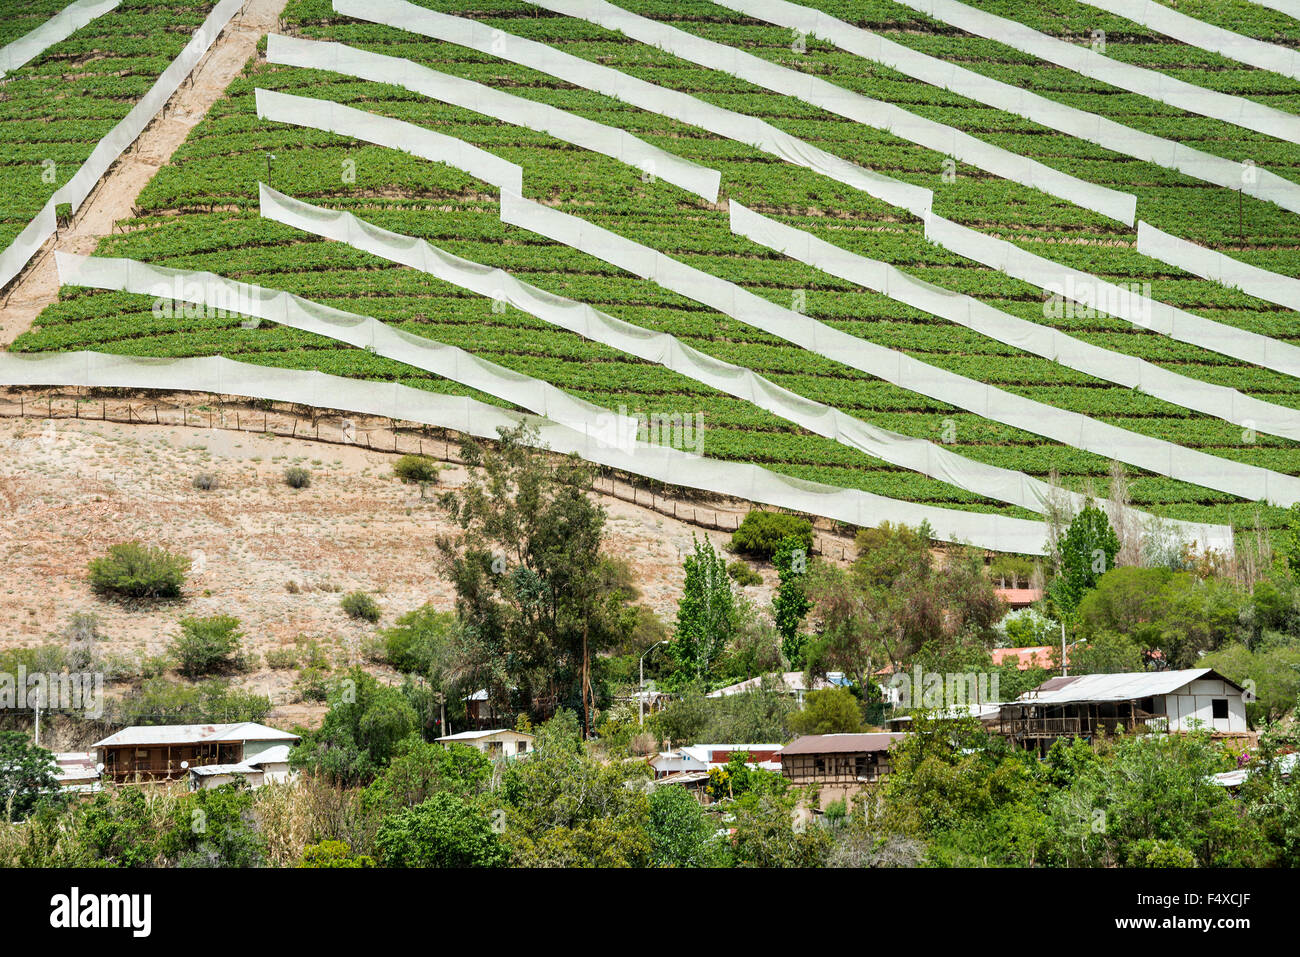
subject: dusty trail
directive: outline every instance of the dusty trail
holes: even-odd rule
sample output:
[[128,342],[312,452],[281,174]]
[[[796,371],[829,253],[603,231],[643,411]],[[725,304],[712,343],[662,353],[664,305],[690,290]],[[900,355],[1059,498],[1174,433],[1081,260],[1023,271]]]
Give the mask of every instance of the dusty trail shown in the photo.
[[111,233],[115,223],[131,217],[137,197],[156,172],[165,164],[252,57],[262,36],[274,29],[287,0],[249,0],[192,73],[191,80],[175,93],[162,112],[99,184],[69,227],[63,229],[39,251],[32,264],[18,277],[5,306],[0,309],[0,348],[6,347],[29,328],[43,309],[57,300],[59,288],[53,250],[86,255],[94,252],[101,238]]

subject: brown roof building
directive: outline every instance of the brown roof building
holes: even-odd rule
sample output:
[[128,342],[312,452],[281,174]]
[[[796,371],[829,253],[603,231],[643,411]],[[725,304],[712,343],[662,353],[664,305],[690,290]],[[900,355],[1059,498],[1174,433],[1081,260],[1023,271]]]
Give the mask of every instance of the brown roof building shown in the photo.
[[820,785],[822,807],[835,800],[847,799],[857,794],[863,786],[879,782],[890,772],[889,748],[897,741],[906,736],[902,733],[867,733],[859,734],[803,735],[781,750],[781,773],[795,786]]

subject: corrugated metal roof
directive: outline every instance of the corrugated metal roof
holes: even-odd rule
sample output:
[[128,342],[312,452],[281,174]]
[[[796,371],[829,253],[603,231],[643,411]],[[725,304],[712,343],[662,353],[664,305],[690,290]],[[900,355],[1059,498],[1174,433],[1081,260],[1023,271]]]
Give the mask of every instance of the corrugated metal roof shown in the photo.
[[[1020,696],[1014,703],[1051,704],[1121,701],[1170,694],[1195,680],[1211,675],[1218,679],[1229,680],[1210,669],[1203,668],[1158,672],[1146,672],[1084,675],[1052,678]],[[1241,689],[1235,683],[1228,681],[1231,686]]]
[[296,735],[253,722],[244,722],[233,724],[135,726],[124,729],[92,745],[92,748],[115,746],[140,746],[276,740],[281,741],[298,741]]
[[221,764],[200,766],[189,769],[192,774],[203,776],[210,776],[224,774],[239,774],[246,775],[263,774],[262,770],[245,763],[239,764]]
[[885,751],[896,741],[905,737],[905,733],[883,732],[882,733],[809,735],[798,738],[782,750],[782,756],[797,754],[845,753]]

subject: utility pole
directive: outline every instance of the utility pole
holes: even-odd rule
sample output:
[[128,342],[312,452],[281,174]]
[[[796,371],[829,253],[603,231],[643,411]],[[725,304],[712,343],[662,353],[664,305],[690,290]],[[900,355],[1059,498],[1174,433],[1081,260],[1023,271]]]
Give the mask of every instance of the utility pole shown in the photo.
[[666,643],[666,639],[662,639],[653,645],[641,656],[639,664],[639,692],[638,696],[639,714],[639,727],[643,726],[644,722],[644,711],[645,701],[644,696],[645,690],[644,667],[644,660],[658,645]]
[[1066,635],[1064,617],[1062,615],[1061,628],[1061,655],[1062,677],[1068,676],[1068,668],[1066,656],[1067,654]]

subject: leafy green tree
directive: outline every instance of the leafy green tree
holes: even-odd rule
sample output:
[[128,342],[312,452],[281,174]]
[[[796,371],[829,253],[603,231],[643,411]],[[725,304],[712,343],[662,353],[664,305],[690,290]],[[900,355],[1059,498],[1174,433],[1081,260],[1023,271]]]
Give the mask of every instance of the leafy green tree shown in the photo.
[[367,804],[390,812],[420,804],[436,793],[448,793],[470,800],[487,792],[492,773],[492,762],[478,749],[457,743],[444,746],[427,742],[413,736],[400,742],[396,753],[383,773],[368,786],[365,799]]
[[684,671],[692,678],[707,679],[721,654],[738,631],[740,624],[736,602],[725,561],[707,539],[695,539],[693,553],[684,560],[685,578],[673,638],[669,646],[670,653]]
[[1108,572],[1099,579],[1078,605],[1076,617],[1084,636],[1091,639],[1106,632],[1127,636],[1139,645],[1147,656],[1157,650],[1167,667],[1193,668],[1203,654],[1216,648],[1237,634],[1245,599],[1233,583],[1216,579],[1202,579],[1188,572],[1176,572],[1166,568],[1119,567]]
[[942,563],[935,563],[928,531],[883,523],[879,528],[862,530],[858,536],[859,556],[847,571],[822,561],[811,566],[806,585],[818,636],[805,647],[805,669],[816,676],[831,670],[843,671],[864,689],[880,669],[890,667],[896,671],[925,646],[933,656],[943,656],[949,646],[976,645],[991,647],[996,635],[994,628],[1007,608],[984,573],[982,555],[970,550],[950,550]]
[[1115,556],[1120,550],[1119,539],[1105,512],[1094,504],[1088,504],[1074,517],[1059,543],[1056,576],[1050,587],[1051,596],[1059,608],[1068,615],[1073,613],[1086,593],[1094,587],[1100,578],[1114,567]]
[[798,799],[794,793],[780,794],[767,792],[750,794],[736,801],[730,808],[734,830],[732,854],[735,866],[767,868],[810,868],[823,866],[831,849],[831,840],[825,829],[813,822],[806,822],[796,814]]
[[1288,568],[1292,575],[1300,575],[1300,501],[1291,505],[1287,512],[1286,527],[1283,533],[1280,551],[1286,562]]
[[773,562],[778,572],[778,584],[773,597],[773,616],[780,639],[783,654],[792,667],[802,666],[803,650],[803,640],[798,631],[812,604],[807,596],[804,585],[807,571],[808,553],[807,547],[802,539],[794,536],[788,536],[779,543],[773,556]]
[[151,813],[145,792],[138,786],[125,786],[96,794],[92,800],[80,808],[77,819],[77,837],[88,855],[88,861],[98,866],[121,867],[150,867],[155,865],[161,854],[160,842],[164,832]]
[[228,615],[221,615],[206,618],[188,617],[180,620],[180,632],[173,640],[170,650],[178,662],[180,673],[191,679],[233,670],[239,667],[242,633],[239,619]]
[[1213,774],[1232,768],[1232,763],[1206,733],[1119,737],[1095,760],[1084,762],[1049,802],[1054,862],[1070,866],[1160,866],[1192,859],[1202,867],[1251,866],[1267,862],[1268,849],[1257,824],[1242,814],[1226,791],[1209,779]]
[[656,787],[649,796],[649,810],[648,829],[653,864],[663,867],[719,867],[725,860],[725,850],[718,837],[718,825],[699,803],[685,788],[671,785]]
[[1145,670],[1143,647],[1128,636],[1107,631],[1103,631],[1073,645],[1068,651],[1069,672],[1074,675],[1135,672]]
[[437,611],[432,605],[426,605],[400,616],[393,627],[385,630],[382,634],[387,662],[401,672],[428,676],[442,671],[454,645],[457,626],[457,618],[453,613]]
[[649,809],[646,788],[650,781],[645,764],[603,763],[586,754],[573,714],[565,712],[540,726],[535,749],[525,760],[510,762],[503,771],[497,794],[503,802],[507,817],[504,838],[511,848],[516,865],[526,867],[559,867],[648,866],[652,854],[647,828]]
[[399,690],[382,684],[359,668],[353,668],[344,679],[335,683],[329,694],[330,709],[319,730],[306,732],[301,743],[291,753],[291,766],[323,775],[344,786],[367,783],[387,765],[400,743],[416,730],[418,718]]
[[487,814],[467,801],[449,793],[437,793],[422,803],[388,816],[380,825],[375,841],[382,865],[386,867],[492,868],[505,866],[509,861],[509,852],[494,829]]
[[223,867],[238,868],[259,866],[265,862],[266,849],[264,840],[257,829],[253,812],[253,793],[241,782],[193,792],[178,802],[172,813],[169,826],[160,839],[159,845],[164,858],[174,867]]
[[579,706],[585,733],[590,733],[597,701],[593,671],[600,653],[622,642],[636,623],[627,608],[636,594],[618,563],[599,554],[606,514],[586,493],[593,477],[589,467],[572,456],[553,464],[542,449],[536,431],[523,426],[513,430],[501,429],[497,451],[486,451],[478,442],[466,441],[461,450],[471,474],[466,485],[443,496],[442,503],[463,533],[456,539],[442,538],[438,542],[440,568],[456,589],[458,615],[465,627],[469,664],[463,671],[465,680],[486,689],[499,711],[509,709],[512,695],[546,696]]
[[61,802],[60,787],[54,773],[54,758],[51,752],[32,743],[25,733],[16,731],[0,731],[0,798],[7,821],[25,820],[41,805]]
[[1011,750],[1004,740],[990,736],[974,718],[939,719],[925,712],[913,713],[912,731],[891,748],[891,772],[885,783],[883,825],[886,830],[925,843],[927,862],[941,866],[1031,866],[1041,861],[1048,848],[1048,823],[1042,808],[1047,792],[1045,770],[1031,753]]
[[848,688],[837,687],[810,691],[805,697],[803,709],[790,717],[791,728],[796,734],[813,735],[862,732],[863,723],[860,703]]

